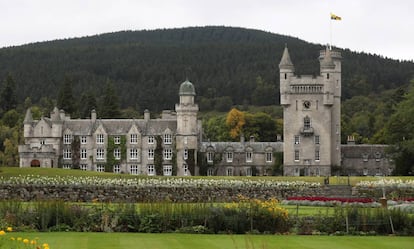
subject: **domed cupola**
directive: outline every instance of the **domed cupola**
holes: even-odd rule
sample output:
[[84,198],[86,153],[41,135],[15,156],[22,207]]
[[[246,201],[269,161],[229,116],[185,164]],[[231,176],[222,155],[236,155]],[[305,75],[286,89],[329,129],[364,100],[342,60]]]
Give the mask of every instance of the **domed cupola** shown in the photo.
[[194,86],[188,79],[180,85],[179,91],[179,95],[182,96],[188,95],[193,96],[195,96],[196,95]]

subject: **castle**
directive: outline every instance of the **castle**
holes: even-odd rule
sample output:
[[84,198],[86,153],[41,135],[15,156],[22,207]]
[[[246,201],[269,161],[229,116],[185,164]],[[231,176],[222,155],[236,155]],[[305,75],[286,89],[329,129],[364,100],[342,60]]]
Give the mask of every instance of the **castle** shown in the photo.
[[279,65],[280,73],[280,97],[284,112],[284,141],[270,142],[262,142],[241,138],[240,142],[207,142],[202,140],[202,130],[201,121],[197,119],[198,106],[195,102],[196,91],[192,83],[187,80],[179,86],[179,102],[175,107],[175,111],[163,111],[160,119],[151,119],[149,111],[145,110],[143,119],[98,119],[93,109],[90,119],[72,119],[61,110],[54,108],[49,117],[43,117],[39,120],[33,120],[30,109],[28,109],[24,121],[24,145],[19,145],[20,167],[60,167],[69,169],[76,168],[83,170],[103,171],[140,175],[163,175],[167,176],[212,175],[237,176],[270,175],[276,162],[283,153],[283,174],[294,176],[306,175],[311,176],[330,176],[336,170],[349,175],[389,175],[393,169],[393,163],[386,157],[384,145],[355,145],[350,137],[350,144],[341,145],[341,53],[327,49],[320,52],[320,75],[316,77],[310,76],[296,76],[293,64],[286,46]]

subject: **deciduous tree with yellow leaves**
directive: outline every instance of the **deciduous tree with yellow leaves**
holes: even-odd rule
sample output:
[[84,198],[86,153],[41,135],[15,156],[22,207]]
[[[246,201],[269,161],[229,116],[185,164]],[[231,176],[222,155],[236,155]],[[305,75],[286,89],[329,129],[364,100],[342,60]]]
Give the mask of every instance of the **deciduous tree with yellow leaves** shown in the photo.
[[245,116],[244,112],[237,110],[239,109],[233,108],[232,108],[230,112],[227,115],[226,121],[226,125],[230,128],[230,135],[233,139],[239,137],[243,130],[243,126],[244,126],[246,122],[245,120]]

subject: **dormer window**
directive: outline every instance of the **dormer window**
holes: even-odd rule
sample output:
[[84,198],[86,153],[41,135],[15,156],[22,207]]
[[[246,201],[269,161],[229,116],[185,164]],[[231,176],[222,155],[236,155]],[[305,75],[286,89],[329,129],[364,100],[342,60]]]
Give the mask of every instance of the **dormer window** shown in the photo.
[[170,134],[164,134],[164,144],[171,144],[172,142],[172,135]]
[[96,143],[99,144],[104,144],[104,134],[97,134],[96,137]]
[[70,134],[64,134],[64,141],[63,139],[64,144],[71,144],[72,140],[72,135]]

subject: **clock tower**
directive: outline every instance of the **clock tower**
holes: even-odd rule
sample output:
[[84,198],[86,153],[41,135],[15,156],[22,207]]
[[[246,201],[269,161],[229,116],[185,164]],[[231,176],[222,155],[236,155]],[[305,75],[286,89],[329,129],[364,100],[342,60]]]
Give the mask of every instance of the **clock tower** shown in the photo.
[[287,47],[286,47],[279,65],[280,73],[280,98],[284,113],[284,175],[288,175],[297,176],[301,175],[314,176],[324,176],[331,175],[331,166],[340,166],[341,160],[340,108],[341,88],[341,53],[327,49],[320,52],[319,60],[320,62],[320,75],[316,77],[309,75],[296,76],[294,73],[294,66],[291,60]]

